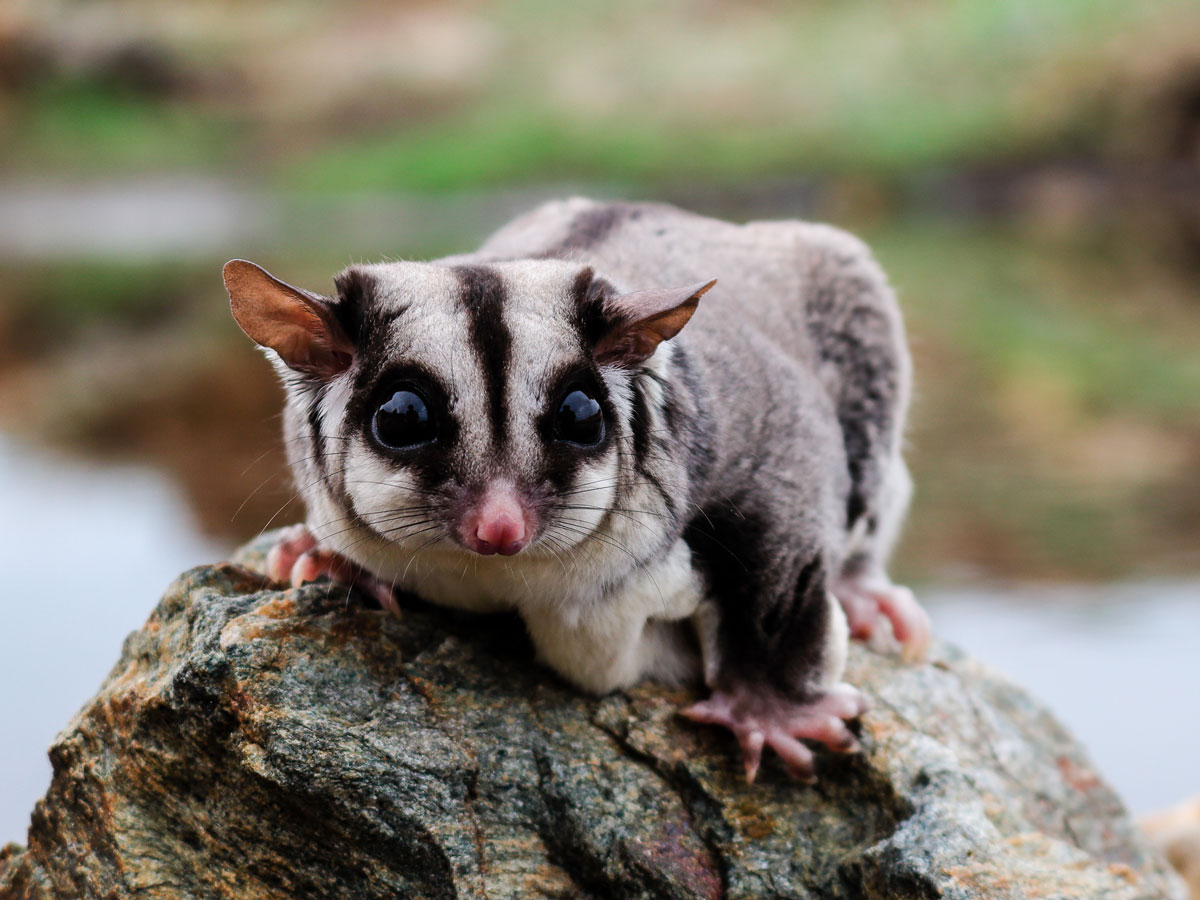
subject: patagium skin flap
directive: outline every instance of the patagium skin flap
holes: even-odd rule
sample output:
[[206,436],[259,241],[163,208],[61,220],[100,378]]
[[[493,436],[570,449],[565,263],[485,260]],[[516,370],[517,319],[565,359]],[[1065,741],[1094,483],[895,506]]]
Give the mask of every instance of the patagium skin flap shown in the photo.
[[541,660],[584,690],[603,693],[649,679],[679,682],[701,677],[713,693],[684,714],[734,730],[753,779],[764,746],[773,747],[800,779],[812,777],[811,739],[843,752],[857,746],[845,723],[865,709],[859,693],[841,681],[848,636],[869,638],[887,623],[907,655],[919,656],[929,638],[929,622],[908,591],[889,582],[885,568],[911,493],[900,445],[912,377],[901,316],[883,274],[859,240],[828,226],[792,221],[732,224],[656,204],[610,204],[576,198],[543,205],[500,229],[476,252],[437,260],[350,266],[336,277],[333,297],[292,287],[243,259],[226,264],[225,279],[236,321],[267,352],[287,387],[284,427],[288,455],[308,516],[271,553],[272,576],[295,584],[323,576],[355,584],[393,611],[398,590],[468,610],[515,610],[523,617]]

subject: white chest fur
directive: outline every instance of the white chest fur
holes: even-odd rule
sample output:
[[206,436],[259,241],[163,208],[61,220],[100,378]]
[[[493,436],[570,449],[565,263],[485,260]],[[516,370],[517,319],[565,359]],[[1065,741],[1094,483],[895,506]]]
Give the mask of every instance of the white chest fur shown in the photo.
[[394,572],[396,586],[439,605],[481,612],[513,609],[521,615],[542,661],[585,690],[601,693],[631,685],[647,678],[677,682],[700,672],[693,642],[684,638],[687,622],[701,603],[704,588],[692,565],[690,549],[681,539],[662,557],[630,573],[614,587],[608,554],[567,560],[534,556],[513,558],[468,556],[460,552],[423,553]]

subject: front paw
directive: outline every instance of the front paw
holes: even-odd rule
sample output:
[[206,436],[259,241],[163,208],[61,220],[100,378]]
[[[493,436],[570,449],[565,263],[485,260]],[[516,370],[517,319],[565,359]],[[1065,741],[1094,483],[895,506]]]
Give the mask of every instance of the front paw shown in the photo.
[[384,583],[371,573],[342,556],[318,547],[316,539],[304,525],[296,525],[284,531],[279,541],[269,552],[267,558],[267,573],[271,580],[296,587],[326,576],[332,581],[355,587],[377,600],[383,609],[399,615],[399,610],[392,587]]
[[837,752],[852,752],[859,749],[859,743],[843,721],[855,718],[868,709],[867,700],[859,691],[847,684],[836,684],[816,699],[801,703],[785,699],[770,688],[740,685],[728,691],[718,690],[708,699],[681,711],[682,715],[696,722],[720,725],[732,730],[742,749],[747,782],[753,783],[760,765],[763,747],[770,746],[781,757],[794,777],[809,784],[815,781],[813,752],[800,739],[816,740]]
[[[266,558],[267,576],[276,582],[283,584],[293,584],[292,574],[301,558],[316,548],[317,541],[303,524],[298,524],[284,529],[279,538],[269,551]],[[303,581],[298,580],[293,583],[297,586]]]

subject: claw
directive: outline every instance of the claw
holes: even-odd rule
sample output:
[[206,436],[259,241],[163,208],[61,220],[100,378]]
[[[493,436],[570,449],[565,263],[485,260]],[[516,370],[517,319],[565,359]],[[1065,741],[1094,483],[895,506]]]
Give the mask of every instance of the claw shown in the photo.
[[742,749],[744,765],[747,784],[751,784],[755,781],[761,762],[761,756],[766,736],[760,730],[751,730],[747,733],[737,735]]

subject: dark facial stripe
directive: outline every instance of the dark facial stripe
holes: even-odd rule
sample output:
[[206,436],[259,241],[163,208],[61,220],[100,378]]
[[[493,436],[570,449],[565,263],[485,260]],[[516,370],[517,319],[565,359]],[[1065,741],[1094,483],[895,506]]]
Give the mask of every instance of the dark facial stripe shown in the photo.
[[[335,465],[332,473],[326,465],[325,450],[325,441],[323,431],[324,416],[321,404],[324,399],[324,390],[310,394],[311,402],[307,410],[307,421],[312,448],[312,461],[318,478],[319,486],[329,493],[348,517],[353,525],[363,530],[377,533],[369,524],[360,517],[346,488],[345,474],[340,465]],[[344,463],[344,451],[338,456]]]
[[374,276],[353,266],[338,274],[334,279],[338,297],[329,305],[335,319],[353,344],[358,362],[354,388],[355,392],[370,390],[380,370],[391,361],[390,339],[397,320],[406,313],[409,305],[390,302],[384,306],[379,297],[379,286]]
[[358,269],[349,268],[334,278],[338,298],[331,308],[336,319],[348,338],[358,347],[363,337],[363,327],[366,311],[374,307],[375,279]]
[[709,398],[693,366],[691,358],[684,343],[676,341],[671,361],[671,379],[663,382],[664,396],[662,413],[666,420],[668,433],[675,435],[675,444],[686,452],[687,468],[692,484],[701,485],[707,482],[716,464],[716,453],[713,440],[715,429]]
[[579,272],[573,284],[572,293],[574,308],[574,323],[582,345],[588,353],[608,331],[616,324],[605,311],[605,301],[617,291],[609,282],[595,276],[593,270],[588,266]]
[[[652,377],[653,373],[647,370],[633,382],[634,405],[631,416],[630,429],[633,440],[634,470],[638,478],[651,486],[658,494],[666,510],[673,515],[677,512],[675,501],[667,491],[654,469],[649,463],[652,449],[657,449],[658,454],[669,457],[672,453],[666,435],[659,435],[656,439],[651,433],[650,407],[646,397],[646,388],[641,378]],[[619,496],[618,502],[624,503],[624,498]]]
[[504,285],[498,273],[488,267],[471,265],[454,267],[454,272],[460,283],[461,298],[470,318],[470,338],[483,372],[489,399],[493,440],[496,449],[501,450],[507,441],[507,418],[505,408],[506,381],[511,357],[512,337],[504,321],[502,312],[506,297]]
[[323,399],[323,392],[319,391],[310,395],[310,402],[307,413],[307,422],[309,427],[312,450],[313,464],[318,476],[323,482],[327,476],[325,465],[324,442],[322,434],[322,426],[323,416],[320,405]]
[[633,407],[631,417],[631,429],[633,438],[635,466],[640,469],[644,464],[650,449],[651,428],[650,411],[645,394],[646,389],[639,380],[634,380]]
[[592,298],[595,279],[594,270],[590,267],[584,267],[577,275],[572,286],[572,295],[575,325],[586,345],[589,337],[587,330],[596,310]]

